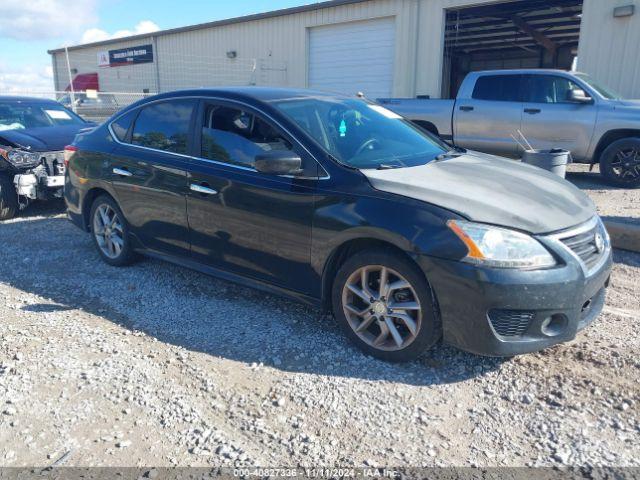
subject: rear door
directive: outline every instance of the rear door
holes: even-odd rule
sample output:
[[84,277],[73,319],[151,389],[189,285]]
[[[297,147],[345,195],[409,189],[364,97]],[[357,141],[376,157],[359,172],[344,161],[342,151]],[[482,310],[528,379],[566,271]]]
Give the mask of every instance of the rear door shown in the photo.
[[471,92],[460,92],[463,98],[458,98],[455,105],[453,121],[454,127],[454,139],[456,144],[465,148],[498,155],[515,156],[518,152],[517,145],[511,135],[517,135],[517,130],[521,128],[522,114],[522,75],[510,74],[497,74],[479,76]]
[[[190,251],[186,207],[188,156],[192,142],[192,124],[198,100],[194,99],[173,99],[151,103],[141,108],[132,126],[115,149],[109,170],[119,204],[130,226],[132,232],[146,248],[162,253],[177,256],[188,256]],[[118,126],[114,123],[111,128],[118,137]]]
[[568,78],[557,75],[536,74],[527,76],[525,82],[525,101],[523,108],[522,130],[525,136],[534,148],[541,149],[561,148],[571,151],[573,156],[577,160],[582,160],[586,158],[597,119],[597,107],[595,103],[588,104],[571,102],[568,94],[573,90],[582,90],[582,87]]
[[[229,102],[203,101],[198,118],[196,138],[200,149],[199,160],[194,160],[189,170],[188,216],[193,258],[199,262],[221,269],[303,293],[308,293],[312,271],[310,263],[311,231],[318,171],[318,164],[296,141],[271,121],[249,107]],[[294,150],[303,159],[303,172],[297,177],[269,175],[257,172],[253,166],[255,154],[271,150]]]

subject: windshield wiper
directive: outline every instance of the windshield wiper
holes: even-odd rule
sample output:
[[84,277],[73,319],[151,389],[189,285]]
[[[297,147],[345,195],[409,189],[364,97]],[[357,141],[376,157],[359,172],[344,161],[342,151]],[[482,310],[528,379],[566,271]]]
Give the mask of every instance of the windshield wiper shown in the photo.
[[399,165],[381,164],[379,164],[376,168],[377,170],[396,169],[402,167]]

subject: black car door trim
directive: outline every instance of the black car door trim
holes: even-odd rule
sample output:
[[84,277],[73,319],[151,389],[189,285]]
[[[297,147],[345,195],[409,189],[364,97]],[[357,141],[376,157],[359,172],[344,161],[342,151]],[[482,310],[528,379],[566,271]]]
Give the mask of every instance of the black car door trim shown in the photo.
[[[331,178],[328,172],[306,146],[297,140],[295,136],[277,120],[270,115],[259,108],[241,101],[215,96],[186,96],[170,97],[154,100],[133,108],[138,109],[138,114],[141,109],[151,104],[170,100],[189,99],[198,99],[201,101],[220,101],[243,106],[257,112],[274,123],[285,132],[290,137],[294,139],[296,144],[300,145],[317,164],[320,170],[324,175],[319,175],[316,177],[304,177],[292,175],[280,175],[281,178],[302,179],[327,180]],[[241,170],[258,173],[254,168],[236,165],[203,158],[192,155],[188,155],[151,148],[120,141],[112,130],[112,123],[131,110],[127,110],[116,117],[107,125],[109,133],[115,142],[122,145],[157,152],[161,152],[180,157],[229,167]],[[133,129],[133,125],[137,119],[137,114],[132,123],[131,132]],[[190,141],[194,140],[193,133],[190,137]],[[192,123],[196,116],[192,115]],[[200,108],[196,107],[194,113]],[[196,126],[191,123],[194,128]]]

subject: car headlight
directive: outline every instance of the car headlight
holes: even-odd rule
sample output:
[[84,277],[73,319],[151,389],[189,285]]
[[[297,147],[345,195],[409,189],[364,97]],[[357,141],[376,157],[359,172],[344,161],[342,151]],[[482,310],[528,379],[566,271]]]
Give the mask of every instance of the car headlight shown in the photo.
[[470,263],[499,268],[544,268],[556,265],[555,259],[543,245],[531,236],[513,230],[459,220],[449,220],[446,225],[464,242],[468,249],[468,255],[462,260]]
[[10,150],[0,150],[0,154],[10,163],[17,168],[21,168],[34,166],[38,164],[40,160],[40,154],[19,149],[12,149]]

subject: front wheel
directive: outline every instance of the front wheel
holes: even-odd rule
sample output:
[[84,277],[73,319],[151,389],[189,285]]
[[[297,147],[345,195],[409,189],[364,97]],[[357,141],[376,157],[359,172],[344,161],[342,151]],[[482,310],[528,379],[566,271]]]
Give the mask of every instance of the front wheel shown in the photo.
[[601,157],[600,162],[600,170],[602,175],[612,184],[620,187],[634,188],[640,186],[640,138],[626,138],[614,142],[606,148]]
[[19,208],[17,193],[11,177],[0,173],[0,220],[7,220],[13,218],[16,214]]
[[90,217],[91,219],[91,230],[94,242],[102,259],[107,263],[113,266],[125,266],[131,264],[134,258],[134,254],[131,244],[128,232],[128,226],[125,218],[115,201],[110,197],[103,195],[96,199],[92,205]]
[[441,324],[429,284],[415,264],[401,255],[380,250],[371,250],[359,253],[348,259],[338,272],[334,281],[332,293],[332,301],[334,314],[349,338],[364,352],[381,359],[389,361],[410,361],[419,357],[441,338]]

